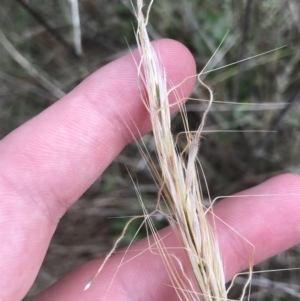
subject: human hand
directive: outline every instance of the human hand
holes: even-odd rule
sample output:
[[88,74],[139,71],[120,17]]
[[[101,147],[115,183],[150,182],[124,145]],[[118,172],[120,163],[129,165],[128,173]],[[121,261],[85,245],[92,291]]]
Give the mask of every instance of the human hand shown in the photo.
[[[59,220],[64,213],[96,179],[132,138],[132,133],[138,137],[137,125],[140,133],[146,133],[150,128],[150,121],[139,97],[136,67],[130,54],[97,71],[61,100],[22,126],[0,141],[0,227],[1,231],[0,268],[1,272],[0,291],[0,301],[19,301],[29,289],[37,274],[54,231]],[[257,195],[272,194],[272,197],[244,197],[223,200],[215,206],[215,213],[231,227],[236,229],[256,247],[255,262],[259,262],[300,242],[300,227],[298,209],[300,190],[300,177],[296,175],[282,175],[242,193],[249,195]],[[146,251],[122,267],[111,285],[112,278],[123,254],[119,252],[109,260],[102,272],[89,290],[83,291],[87,282],[97,269],[102,259],[83,264],[34,299],[38,301],[83,300],[110,300],[177,300],[174,290],[169,285],[168,276],[162,261],[148,250],[148,241],[143,240],[133,245],[126,258],[126,262],[144,250]],[[221,250],[226,269],[226,276],[228,280],[239,271],[247,267],[253,249],[245,241],[222,223],[217,222]],[[168,40],[153,42],[164,63],[168,77],[173,85],[179,84],[183,79],[195,73],[195,65],[190,53],[181,45],[176,42]],[[161,231],[166,246],[179,246],[169,227]],[[189,95],[193,85],[193,80],[188,80],[176,91],[183,97]],[[177,256],[183,258],[182,251],[176,251]]]

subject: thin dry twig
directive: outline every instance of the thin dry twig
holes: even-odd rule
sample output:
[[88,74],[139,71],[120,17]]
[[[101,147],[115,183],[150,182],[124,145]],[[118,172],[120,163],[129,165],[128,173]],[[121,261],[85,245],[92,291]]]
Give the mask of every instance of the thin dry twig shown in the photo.
[[43,87],[52,94],[59,99],[63,97],[65,94],[58,86],[60,85],[57,81],[54,85],[53,81],[55,80],[50,81],[42,71],[37,69],[23,56],[17,50],[10,42],[6,37],[0,29],[0,42],[4,48],[11,57],[21,66],[33,77],[36,78]]
[[74,50],[72,46],[65,40],[63,36],[59,34],[59,32],[45,21],[43,17],[41,17],[41,14],[34,10],[29,4],[22,0],[16,0],[19,4],[23,6],[24,9],[30,13],[32,17],[44,27],[47,31],[49,33],[62,45],[76,57],[80,56],[76,53],[76,49]]
[[259,147],[257,149],[255,153],[257,157],[264,156],[265,154],[265,150],[269,144],[275,132],[279,129],[281,124],[286,116],[288,115],[291,110],[296,104],[300,99],[300,89],[298,89],[298,91],[287,101],[287,105],[280,111],[272,123],[270,130],[263,140]]
[[[248,42],[249,40],[249,28],[253,10],[253,6],[254,2],[253,0],[247,0],[245,8],[244,20],[243,21],[242,40],[240,48],[240,53],[239,58],[241,59],[245,56]],[[234,83],[233,100],[233,101],[237,101],[239,94],[240,85],[242,74],[244,70],[245,65],[241,64],[239,65],[238,66],[238,75]]]
[[73,40],[75,52],[78,56],[82,55],[82,50],[81,33],[80,16],[79,9],[78,0],[69,0],[71,7],[72,22],[73,28]]

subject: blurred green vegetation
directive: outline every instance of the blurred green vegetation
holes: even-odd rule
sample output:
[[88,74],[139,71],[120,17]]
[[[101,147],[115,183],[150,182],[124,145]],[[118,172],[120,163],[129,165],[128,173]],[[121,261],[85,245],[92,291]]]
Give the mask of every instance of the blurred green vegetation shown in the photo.
[[[166,0],[154,2],[149,25],[149,33],[153,39],[168,37],[183,42],[193,53],[199,72],[204,67],[228,31],[224,44],[209,64],[207,70],[218,68],[286,45],[285,48],[206,74],[205,82],[213,87],[216,102],[213,106],[205,128],[210,131],[204,136],[199,156],[203,166],[212,196],[228,195],[257,184],[275,175],[285,172],[300,172],[299,100],[300,82],[300,3],[295,0],[280,1],[272,0],[257,1],[253,0],[236,1],[232,0],[185,0],[179,1]],[[70,6],[66,0],[44,1],[32,0],[23,2],[30,7],[25,7],[18,1],[2,0],[0,11],[0,123],[0,138],[54,103],[60,95],[68,92],[93,71],[135,47],[134,28],[136,24],[129,0],[79,0],[83,56],[76,55],[73,44],[73,31]],[[54,237],[41,272],[28,297],[29,298],[58,279],[62,275],[78,264],[105,253],[109,248],[125,224],[126,219],[107,219],[107,217],[120,217],[142,214],[128,171],[139,184],[139,188],[150,211],[155,207],[156,188],[136,146],[133,144],[127,147],[77,204],[73,206],[62,220]],[[271,282],[266,288],[261,280],[254,285],[250,299],[261,300],[299,300],[297,296],[279,289],[276,283],[297,283],[300,275],[294,272],[264,274]],[[300,266],[300,249],[297,247],[263,264],[260,268],[267,269]],[[187,105],[191,130],[196,127],[207,104],[191,100]],[[192,97],[202,99],[206,97],[205,92],[196,85]],[[146,135],[145,142],[154,156],[151,135]],[[180,118],[174,117],[174,132],[181,130]],[[28,63],[27,67],[16,61],[19,53]],[[140,223],[137,222],[128,235],[134,234]],[[164,226],[165,222],[158,220],[158,227]],[[15,50],[10,51],[9,42]]]

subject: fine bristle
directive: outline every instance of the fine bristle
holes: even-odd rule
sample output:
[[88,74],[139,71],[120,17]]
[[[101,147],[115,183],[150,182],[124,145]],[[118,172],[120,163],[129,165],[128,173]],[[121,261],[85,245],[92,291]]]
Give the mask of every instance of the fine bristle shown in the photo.
[[91,279],[86,285],[84,288],[84,291],[88,290],[91,286],[92,282]]

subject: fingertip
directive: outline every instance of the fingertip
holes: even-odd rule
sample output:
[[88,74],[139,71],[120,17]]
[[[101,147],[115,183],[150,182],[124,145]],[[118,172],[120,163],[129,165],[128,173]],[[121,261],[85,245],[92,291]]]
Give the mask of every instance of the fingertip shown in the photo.
[[214,212],[218,217],[218,232],[222,249],[223,258],[226,258],[225,266],[227,279],[231,279],[237,272],[246,268],[251,264],[257,264],[299,243],[300,235],[299,215],[296,209],[299,207],[300,191],[300,175],[290,173],[280,175],[273,177],[258,185],[219,202],[215,207]]
[[272,186],[277,187],[279,187],[276,189],[280,189],[280,188],[285,191],[289,190],[295,192],[295,189],[299,190],[299,194],[300,192],[300,175],[295,173],[286,173],[274,177],[268,180]]
[[[139,57],[138,52],[134,51],[98,70],[62,99],[34,118],[17,129],[1,141],[1,158],[0,162],[3,179],[2,192],[5,196],[2,203],[2,208],[10,208],[10,217],[6,213],[4,221],[9,226],[3,239],[6,249],[14,250],[9,256],[14,264],[3,263],[3,269],[9,279],[19,271],[30,271],[30,276],[23,274],[19,276],[22,286],[17,288],[21,295],[28,289],[39,268],[47,246],[57,222],[68,207],[76,201],[82,194],[99,176],[124,147],[129,142],[150,130],[151,126],[149,115],[141,100],[137,66],[133,59],[132,55]],[[186,99],[191,91],[194,83],[194,77],[182,83],[184,79],[195,75],[195,64],[189,51],[181,44],[172,40],[160,40],[153,43],[166,71],[169,82],[174,86],[179,85],[177,92],[180,97]],[[16,231],[22,236],[23,248],[15,248],[10,238],[15,236]],[[8,300],[13,293],[13,289],[5,292]],[[30,261],[24,259],[24,247],[27,251],[26,256]],[[9,199],[5,192],[9,190]],[[23,218],[28,216],[32,218]]]
[[186,96],[190,94],[192,90],[195,83],[196,77],[196,64],[193,56],[189,49],[184,45],[176,40],[168,39],[160,39],[152,42],[154,48],[162,59],[164,68],[167,70],[167,77],[172,78],[173,84],[177,85],[178,83],[182,83],[182,94]]
[[[184,77],[190,76],[196,74],[196,64],[193,56],[189,49],[184,45],[176,40],[170,39],[159,39],[161,40],[156,40],[151,43],[155,49],[159,54],[159,55],[164,57],[164,63],[170,67],[170,70],[175,70],[178,74],[185,75]],[[182,79],[182,76],[180,78]]]

